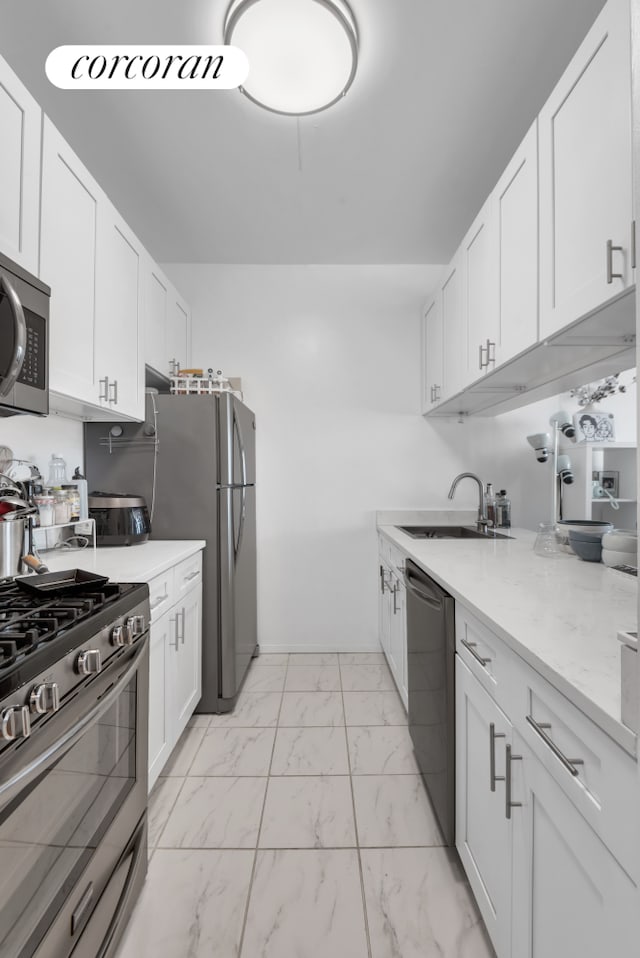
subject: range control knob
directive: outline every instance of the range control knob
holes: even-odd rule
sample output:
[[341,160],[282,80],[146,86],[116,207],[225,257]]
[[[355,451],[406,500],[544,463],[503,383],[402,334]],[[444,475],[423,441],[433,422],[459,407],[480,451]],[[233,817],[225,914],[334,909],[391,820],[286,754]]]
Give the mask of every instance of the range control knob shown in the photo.
[[26,706],[15,706],[4,709],[0,715],[0,738],[10,741],[20,737],[28,737],[31,730],[29,708]]
[[45,714],[51,712],[56,712],[60,706],[59,690],[58,683],[45,683],[35,686],[31,691],[29,700],[31,711],[36,714]]
[[127,622],[125,625],[119,625],[114,627],[111,633],[111,641],[114,646],[118,647],[122,647],[130,645],[133,643],[133,633]]
[[102,667],[101,656],[100,650],[85,650],[78,655],[76,662],[76,669],[79,674],[84,675],[99,673]]
[[145,617],[142,615],[134,615],[136,616],[129,617],[126,622],[126,627],[131,631],[132,639],[144,633],[145,629]]

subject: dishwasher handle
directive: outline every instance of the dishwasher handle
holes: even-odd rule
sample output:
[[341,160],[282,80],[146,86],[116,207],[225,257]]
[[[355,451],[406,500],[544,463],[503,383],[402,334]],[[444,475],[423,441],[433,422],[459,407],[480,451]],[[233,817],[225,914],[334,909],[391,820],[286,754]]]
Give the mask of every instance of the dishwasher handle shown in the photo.
[[438,590],[430,588],[428,583],[411,575],[410,571],[405,568],[403,575],[405,586],[410,591],[429,607],[440,611],[443,607],[443,596],[438,588]]

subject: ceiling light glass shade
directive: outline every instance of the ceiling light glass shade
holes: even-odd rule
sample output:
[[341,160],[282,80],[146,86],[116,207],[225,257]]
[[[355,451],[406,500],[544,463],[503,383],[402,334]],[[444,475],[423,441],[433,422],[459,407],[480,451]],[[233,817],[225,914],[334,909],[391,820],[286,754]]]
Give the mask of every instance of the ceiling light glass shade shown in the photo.
[[233,0],[227,12],[224,31],[224,42],[240,48],[249,59],[249,75],[241,89],[248,98],[265,108],[281,114],[304,115],[321,111],[339,100],[350,87],[356,72],[358,49],[357,29],[353,15],[345,0]]

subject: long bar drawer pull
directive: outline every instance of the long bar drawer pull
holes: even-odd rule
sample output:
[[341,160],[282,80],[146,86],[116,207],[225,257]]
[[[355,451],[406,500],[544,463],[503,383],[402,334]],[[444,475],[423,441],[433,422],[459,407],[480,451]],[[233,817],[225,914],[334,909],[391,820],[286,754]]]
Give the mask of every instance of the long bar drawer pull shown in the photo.
[[493,661],[488,657],[483,657],[476,652],[475,650],[477,643],[473,642],[469,642],[464,639],[461,639],[461,643],[480,664],[485,668],[487,663]]
[[566,769],[574,776],[579,775],[579,770],[574,766],[579,765],[584,765],[584,760],[580,759],[568,759],[565,756],[544,730],[552,728],[550,723],[539,723],[534,720],[532,716],[528,715],[526,720],[559,760]]
[[499,738],[504,738],[506,737],[505,733],[496,733],[494,723],[490,723],[490,787],[492,792],[495,792],[496,788],[496,782],[505,780],[505,776],[497,776],[495,772],[495,740]]
[[168,593],[165,592],[164,594],[156,599],[150,603],[150,611],[156,608],[169,598]]
[[522,802],[512,802],[512,778],[511,765],[512,761],[522,760],[522,756],[512,754],[512,747],[507,744],[506,749],[505,780],[505,813],[507,819],[511,819],[511,809],[515,807],[522,807]]

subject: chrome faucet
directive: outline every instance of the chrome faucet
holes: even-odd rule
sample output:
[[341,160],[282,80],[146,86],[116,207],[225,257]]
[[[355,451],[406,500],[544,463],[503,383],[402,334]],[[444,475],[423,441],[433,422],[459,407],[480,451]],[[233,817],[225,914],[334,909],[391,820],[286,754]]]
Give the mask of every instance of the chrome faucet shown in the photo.
[[468,478],[473,480],[478,484],[479,492],[479,499],[478,514],[476,524],[478,532],[486,532],[489,525],[489,521],[486,514],[486,504],[484,487],[482,482],[477,475],[469,472],[464,472],[455,477],[452,483],[447,497],[452,500],[459,482],[463,479]]

